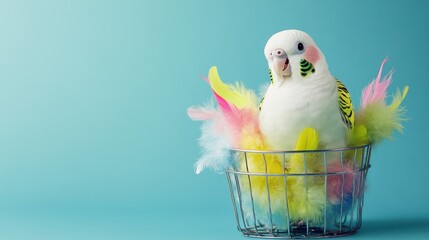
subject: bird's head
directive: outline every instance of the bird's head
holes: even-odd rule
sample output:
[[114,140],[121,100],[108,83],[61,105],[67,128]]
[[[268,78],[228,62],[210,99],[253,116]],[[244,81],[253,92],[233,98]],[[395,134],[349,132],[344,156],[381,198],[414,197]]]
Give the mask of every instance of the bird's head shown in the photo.
[[328,67],[324,56],[317,46],[313,39],[305,32],[297,30],[286,30],[274,34],[268,41],[265,47],[264,51],[272,76],[274,82],[283,82],[289,79],[303,79],[321,74],[327,71]]

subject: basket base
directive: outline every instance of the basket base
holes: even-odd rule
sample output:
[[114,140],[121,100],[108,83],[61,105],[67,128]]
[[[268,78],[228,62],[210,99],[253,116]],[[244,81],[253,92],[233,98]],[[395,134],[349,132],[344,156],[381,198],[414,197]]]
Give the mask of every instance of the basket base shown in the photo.
[[300,227],[292,228],[290,233],[277,231],[271,232],[266,230],[258,229],[256,232],[255,229],[241,229],[241,231],[245,237],[253,238],[274,239],[293,239],[314,238],[328,238],[341,237],[351,235],[356,233],[358,229],[356,229],[345,231],[327,231],[325,235],[323,228],[316,227],[312,227],[308,228],[308,234],[307,232],[307,228],[305,225]]

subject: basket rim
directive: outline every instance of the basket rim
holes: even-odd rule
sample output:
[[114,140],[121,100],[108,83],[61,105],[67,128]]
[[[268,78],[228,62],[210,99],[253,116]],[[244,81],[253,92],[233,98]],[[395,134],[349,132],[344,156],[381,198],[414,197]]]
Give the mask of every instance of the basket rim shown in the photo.
[[363,149],[372,147],[371,143],[367,144],[353,147],[333,148],[329,149],[306,150],[257,150],[247,149],[235,148],[231,148],[228,150],[235,152],[251,153],[268,154],[285,154],[304,153],[308,153],[339,152],[353,150]]
[[230,174],[244,175],[251,176],[262,176],[277,177],[281,176],[285,177],[290,176],[312,176],[316,177],[321,176],[328,176],[341,175],[354,173],[355,174],[368,170],[372,167],[369,163],[367,166],[364,166],[360,168],[357,168],[349,172],[343,171],[326,172],[316,173],[275,173],[255,172],[245,172],[227,169],[227,170],[223,171]]

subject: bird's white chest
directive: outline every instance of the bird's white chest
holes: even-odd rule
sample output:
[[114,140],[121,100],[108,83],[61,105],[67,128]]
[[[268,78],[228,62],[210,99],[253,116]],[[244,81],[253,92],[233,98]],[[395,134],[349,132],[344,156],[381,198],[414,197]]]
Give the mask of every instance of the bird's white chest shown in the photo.
[[260,114],[260,122],[262,131],[273,148],[280,150],[290,150],[294,149],[299,133],[308,126],[317,130],[321,144],[330,147],[338,147],[344,143],[345,127],[341,119],[339,111],[337,89],[335,80],[321,84],[310,84],[306,85],[286,82],[280,86],[272,85],[267,91]]

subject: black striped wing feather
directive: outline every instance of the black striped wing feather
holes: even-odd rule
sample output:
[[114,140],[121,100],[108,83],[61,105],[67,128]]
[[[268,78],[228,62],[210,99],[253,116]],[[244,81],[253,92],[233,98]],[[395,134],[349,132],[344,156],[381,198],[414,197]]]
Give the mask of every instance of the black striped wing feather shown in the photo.
[[346,124],[349,129],[353,128],[355,119],[354,112],[351,99],[350,94],[347,89],[341,81],[337,80],[338,94],[339,106],[340,114],[344,123]]

